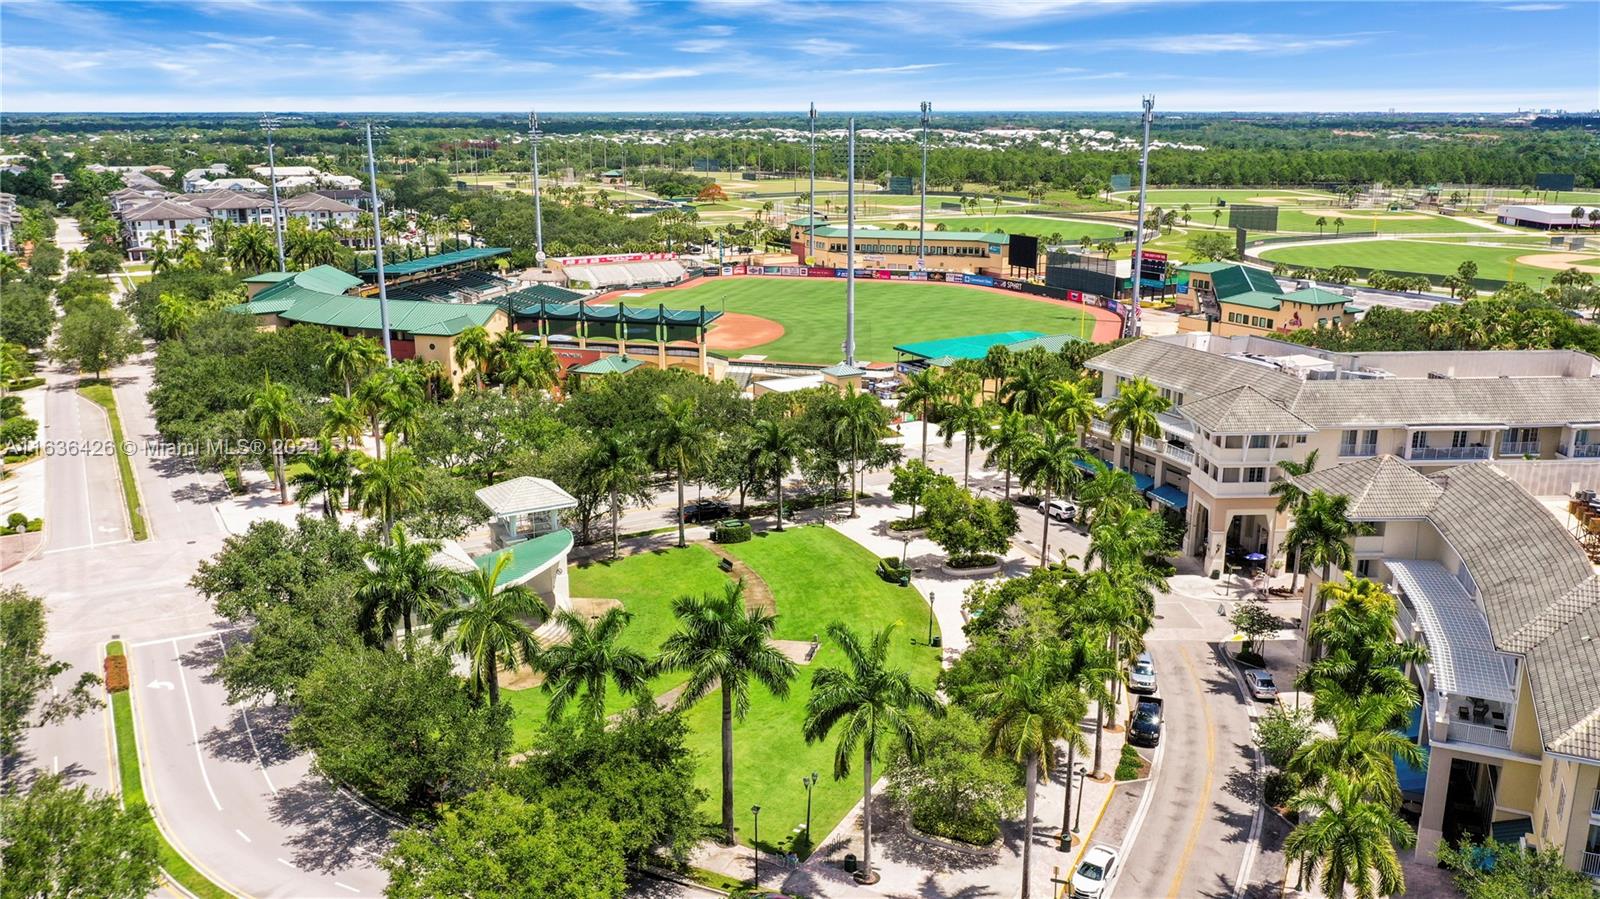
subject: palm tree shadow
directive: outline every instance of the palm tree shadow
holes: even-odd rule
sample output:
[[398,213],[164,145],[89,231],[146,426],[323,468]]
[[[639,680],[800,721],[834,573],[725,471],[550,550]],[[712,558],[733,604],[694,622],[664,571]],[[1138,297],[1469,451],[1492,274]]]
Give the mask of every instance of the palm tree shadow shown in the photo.
[[269,810],[273,820],[291,830],[287,843],[292,853],[294,864],[301,869],[331,874],[381,855],[387,850],[394,824],[358,803],[320,778],[309,778],[290,787],[279,790],[271,799]]

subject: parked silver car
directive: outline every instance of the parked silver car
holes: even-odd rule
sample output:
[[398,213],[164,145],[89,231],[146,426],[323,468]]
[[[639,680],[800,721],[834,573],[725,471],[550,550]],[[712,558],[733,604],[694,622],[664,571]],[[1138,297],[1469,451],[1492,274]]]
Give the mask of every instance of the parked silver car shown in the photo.
[[1257,669],[1249,669],[1244,672],[1245,683],[1252,697],[1258,700],[1276,701],[1278,694],[1278,688],[1271,674],[1265,670]]
[[1153,660],[1148,652],[1141,652],[1131,664],[1128,675],[1128,688],[1130,692],[1142,694],[1153,694],[1157,692],[1157,675]]

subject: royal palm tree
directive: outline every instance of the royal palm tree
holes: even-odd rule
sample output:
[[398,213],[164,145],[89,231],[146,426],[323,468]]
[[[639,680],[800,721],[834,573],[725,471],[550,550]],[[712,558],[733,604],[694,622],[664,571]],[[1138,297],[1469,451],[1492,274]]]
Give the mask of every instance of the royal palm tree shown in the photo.
[[354,382],[364,377],[384,361],[382,349],[375,340],[365,337],[340,337],[336,336],[330,344],[324,360],[329,373],[343,380],[345,398],[352,395]]
[[1159,414],[1171,409],[1172,401],[1166,397],[1147,379],[1140,377],[1121,384],[1117,395],[1107,406],[1110,441],[1115,444],[1125,432],[1129,438],[1129,453],[1125,467],[1133,470],[1136,450],[1142,436],[1155,437],[1161,433]]
[[[1101,707],[1113,701],[1106,685],[1118,677],[1118,663],[1099,636],[1069,625],[1060,647],[1061,680],[1079,695],[1086,711],[1088,702],[1093,701]],[[1072,808],[1072,778],[1069,773],[1075,770],[1077,753],[1088,751],[1087,741],[1083,737],[1080,716],[1075,727],[1070,728],[1064,739],[1068,747],[1065,784],[1066,794],[1060,831],[1063,845],[1067,845],[1070,832],[1069,815]],[[1097,716],[1097,727],[1102,717]]]
[[305,468],[291,477],[290,482],[295,488],[295,499],[302,508],[307,507],[312,499],[321,496],[324,516],[330,520],[336,518],[335,509],[351,482],[354,471],[354,464],[349,450],[333,446],[328,437],[321,437],[317,452],[302,455],[299,460]]
[[537,665],[539,651],[530,626],[544,620],[547,610],[541,598],[524,584],[501,585],[500,580],[511,559],[509,553],[500,553],[489,566],[476,566],[473,572],[456,575],[454,582],[457,605],[442,612],[433,621],[433,637],[441,642],[447,639],[468,659],[474,694],[486,689],[490,707],[496,706],[499,698],[498,670],[502,667],[514,668],[520,664]]
[[1071,688],[1061,676],[1060,660],[1053,647],[1037,647],[1018,660],[1000,680],[976,694],[975,700],[989,724],[985,752],[1023,764],[1025,799],[1021,898],[1029,899],[1037,783],[1041,769],[1047,774],[1054,760],[1056,744],[1063,740],[1082,739],[1079,723],[1088,710],[1083,696]]
[[382,457],[384,446],[382,422],[385,413],[391,403],[400,395],[387,370],[380,370],[369,375],[358,385],[354,397],[363,414],[367,417],[374,440],[374,452],[377,459]]
[[875,395],[849,387],[837,408],[837,413],[831,423],[832,436],[836,440],[849,445],[850,518],[857,518],[857,478],[862,449],[881,440],[885,429],[885,409]]
[[1110,466],[1098,458],[1090,458],[1086,461],[1092,470],[1075,493],[1082,509],[1082,520],[1092,528],[1096,525],[1114,520],[1134,509],[1142,507],[1143,502],[1133,475],[1127,470]]
[[681,628],[664,641],[656,663],[659,670],[683,670],[691,674],[678,700],[678,708],[687,708],[715,688],[721,691],[722,796],[721,819],[723,842],[734,844],[733,723],[749,714],[751,681],[762,683],[776,698],[785,699],[797,667],[771,642],[776,618],[763,607],[746,608],[743,582],[728,585],[722,596],[680,597],[673,602],[673,612]]
[[608,496],[611,518],[612,546],[611,559],[619,558],[620,512],[625,498],[635,497],[643,492],[648,474],[648,465],[642,453],[632,439],[614,430],[608,430],[598,438],[586,467],[596,489]]
[[1060,428],[1076,433],[1080,444],[1087,442],[1087,433],[1094,420],[1103,414],[1099,405],[1095,400],[1097,396],[1092,379],[1069,380],[1063,379],[1055,382],[1044,413]]
[[1011,373],[1002,390],[1001,402],[1010,410],[1036,416],[1044,413],[1053,392],[1053,381],[1051,375],[1051,367],[1047,362],[1032,354],[1023,354],[1012,367]]
[[392,638],[397,620],[401,625],[404,635],[404,649],[409,654],[414,623],[425,624],[432,620],[443,610],[446,599],[453,594],[454,586],[451,573],[430,561],[440,548],[437,542],[412,540],[401,525],[396,524],[390,530],[385,544],[372,547],[366,557],[366,564],[358,569],[359,581],[355,595],[358,604],[362,632],[381,642]]
[[996,344],[989,348],[979,366],[980,373],[984,379],[992,382],[994,386],[991,397],[998,402],[1001,387],[1010,372],[1015,358],[1011,351],[1003,344]]
[[1337,898],[1352,894],[1358,899],[1371,899],[1403,893],[1405,885],[1403,870],[1396,849],[1414,847],[1417,836],[1389,805],[1366,798],[1362,781],[1339,772],[1329,772],[1322,787],[1299,792],[1288,805],[1299,814],[1299,822],[1284,841],[1285,858],[1300,865],[1299,879],[1302,884],[1308,877],[1316,879],[1323,895]]
[[[1285,476],[1274,481],[1269,492],[1277,498],[1276,509],[1277,514],[1287,513],[1296,517],[1310,495],[1292,479],[1310,474],[1316,469],[1319,450],[1312,450],[1303,461],[1283,460],[1276,464]],[[1300,572],[1299,547],[1292,547],[1291,554],[1292,577],[1290,595],[1296,593]]]
[[946,448],[952,447],[955,434],[962,434],[964,441],[963,487],[970,485],[970,459],[973,448],[977,445],[979,437],[988,433],[989,416],[986,410],[977,404],[976,396],[971,392],[964,392],[955,399],[945,404],[941,416],[940,431]]
[[382,417],[385,435],[399,438],[403,443],[409,443],[414,435],[424,424],[426,419],[424,402],[416,392],[410,391],[397,392],[394,398],[383,412]]
[[939,371],[931,366],[907,375],[900,386],[898,405],[902,412],[910,411],[922,420],[922,445],[921,460],[926,464],[928,448],[928,425],[936,407],[943,399],[945,391]]
[[255,392],[246,411],[246,417],[256,437],[269,445],[273,456],[275,476],[282,504],[289,503],[288,486],[285,475],[284,458],[287,442],[297,437],[299,433],[298,419],[302,410],[287,386],[280,383],[274,383],[269,375],[264,377],[262,387]]
[[555,620],[566,632],[567,640],[542,650],[539,666],[545,677],[542,688],[549,697],[547,716],[551,722],[558,721],[571,700],[578,699],[581,710],[591,724],[598,725],[604,722],[608,681],[624,695],[646,695],[651,663],[640,651],[619,644],[632,613],[615,606],[596,619],[589,619],[567,610],[557,611]]
[[479,324],[465,329],[456,337],[454,354],[456,363],[463,369],[472,371],[476,385],[481,389],[484,385],[487,371],[491,357],[491,340],[485,328]]
[[826,634],[844,655],[848,668],[825,666],[814,673],[802,731],[808,744],[825,740],[837,729],[833,771],[835,781],[849,776],[852,758],[859,749],[862,763],[863,803],[863,845],[861,881],[876,882],[872,867],[872,810],[873,762],[895,743],[912,762],[920,759],[924,751],[912,714],[916,709],[940,716],[943,708],[930,690],[912,682],[908,671],[891,665],[887,657],[896,625],[891,624],[872,634],[867,642],[842,623],[829,624]]
[[979,445],[989,452],[984,463],[992,469],[998,468],[1004,472],[1004,496],[1008,501],[1013,471],[1019,467],[1032,437],[1029,417],[1019,412],[1001,410],[993,424],[979,436]]
[[497,380],[511,392],[548,390],[554,388],[558,382],[559,366],[553,351],[546,347],[521,349],[505,358],[497,373]]
[[[1044,421],[1023,453],[1018,473],[1025,489],[1035,489],[1043,492],[1043,509],[1048,509],[1052,498],[1069,492],[1081,479],[1081,472],[1076,463],[1085,457],[1084,451],[1076,442],[1071,433],[1060,429],[1048,421]],[[1048,546],[1050,515],[1044,514],[1040,551],[1041,565],[1049,565]]]
[[803,450],[803,442],[797,430],[784,419],[764,419],[756,422],[753,448],[755,456],[755,468],[763,475],[772,479],[776,491],[778,516],[776,530],[784,531],[784,482]]
[[680,548],[686,546],[684,514],[684,489],[687,476],[699,471],[708,454],[710,430],[699,412],[695,399],[689,396],[681,397],[662,396],[657,399],[657,416],[650,433],[648,447],[653,463],[662,469],[672,471],[676,477],[678,542]]
[[[1084,626],[1104,642],[1111,657],[1119,662],[1132,651],[1142,648],[1142,640],[1152,621],[1150,614],[1142,608],[1137,592],[1121,569],[1101,568],[1085,573],[1081,600],[1075,611],[1075,621]],[[1119,666],[1113,671],[1106,690],[1108,697],[1100,703],[1096,720],[1093,775],[1098,779],[1104,776],[1103,759],[1103,731],[1106,725],[1115,719],[1122,672]]]
[[355,483],[356,499],[364,515],[382,520],[385,535],[389,533],[398,517],[422,498],[421,468],[411,448],[393,446],[393,435],[386,435],[384,441],[388,450],[378,457],[362,461]]
[[1289,769],[1300,776],[1304,787],[1314,787],[1323,782],[1328,772],[1338,772],[1363,782],[1366,798],[1398,808],[1402,799],[1396,768],[1396,758],[1419,770],[1427,763],[1421,746],[1393,726],[1414,708],[1418,700],[1415,690],[1392,693],[1370,693],[1355,697],[1338,696],[1334,701],[1324,704],[1322,711],[1334,728],[1334,736],[1315,736],[1296,750],[1289,763]]
[[361,438],[365,422],[365,416],[356,397],[331,397],[323,412],[321,435],[325,437],[339,440],[344,447],[348,449]]
[[[1354,558],[1351,540],[1370,529],[1348,519],[1348,497],[1313,491],[1303,502],[1285,539],[1285,544],[1294,549],[1297,560],[1320,569],[1323,582],[1327,582],[1333,570],[1352,567]],[[1309,577],[1307,583],[1309,590],[1311,583]]]

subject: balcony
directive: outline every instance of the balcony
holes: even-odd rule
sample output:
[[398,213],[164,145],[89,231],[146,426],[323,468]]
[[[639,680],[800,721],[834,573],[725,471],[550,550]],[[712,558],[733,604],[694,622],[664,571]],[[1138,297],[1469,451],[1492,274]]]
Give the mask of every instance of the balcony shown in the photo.
[[1377,445],[1373,443],[1369,444],[1365,443],[1358,444],[1354,443],[1340,443],[1338,453],[1339,457],[1368,457],[1377,455]]
[[1600,878],[1600,853],[1585,852],[1583,855],[1582,866],[1582,873],[1593,878]]
[[1453,720],[1448,723],[1449,740],[1505,749],[1510,749],[1509,735],[1507,730],[1489,725]]
[[1536,440],[1530,441],[1501,441],[1499,453],[1502,457],[1531,455],[1537,457],[1540,452],[1540,443]]
[[1188,449],[1178,447],[1168,444],[1163,451],[1165,456],[1170,459],[1192,467],[1196,459],[1193,451]]
[[1444,447],[1414,446],[1409,449],[1406,458],[1412,461],[1460,461],[1483,460],[1489,458],[1489,446]]
[[1570,459],[1600,458],[1600,444],[1581,444],[1579,445],[1564,445],[1559,448],[1559,454]]
[[1600,815],[1600,789],[1597,789],[1594,794],[1591,805],[1591,816]]

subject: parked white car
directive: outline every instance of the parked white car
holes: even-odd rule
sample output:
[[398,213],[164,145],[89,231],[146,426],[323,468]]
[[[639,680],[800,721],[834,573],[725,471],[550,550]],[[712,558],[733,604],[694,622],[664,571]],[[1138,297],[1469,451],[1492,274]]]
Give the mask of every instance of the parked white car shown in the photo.
[[1041,502],[1039,506],[1040,512],[1057,521],[1068,522],[1074,520],[1077,510],[1075,506],[1068,502],[1057,499],[1045,503]]
[[1078,867],[1073,873],[1070,882],[1072,899],[1098,899],[1105,895],[1106,886],[1113,875],[1118,858],[1116,851],[1102,845],[1096,845],[1087,850]]

